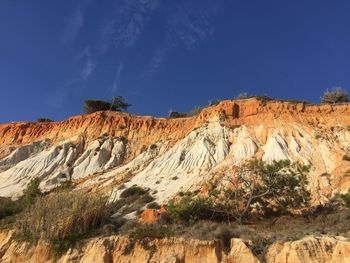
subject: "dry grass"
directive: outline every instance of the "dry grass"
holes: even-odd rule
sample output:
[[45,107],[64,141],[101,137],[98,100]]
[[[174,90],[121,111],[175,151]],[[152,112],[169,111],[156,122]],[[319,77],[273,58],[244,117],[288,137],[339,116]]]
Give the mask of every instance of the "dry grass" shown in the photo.
[[58,245],[60,251],[63,247],[67,248],[78,239],[88,235],[93,231],[100,227],[107,215],[107,198],[101,195],[99,195],[75,191],[73,192],[63,192],[49,195],[44,197],[40,197],[33,205],[28,208],[17,218],[15,226],[17,237],[21,240],[36,242],[40,237],[54,245]]

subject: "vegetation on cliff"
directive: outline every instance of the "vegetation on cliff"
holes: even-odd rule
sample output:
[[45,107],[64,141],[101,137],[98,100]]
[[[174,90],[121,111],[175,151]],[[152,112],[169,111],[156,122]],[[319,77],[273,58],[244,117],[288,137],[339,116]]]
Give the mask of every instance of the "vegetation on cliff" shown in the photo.
[[221,184],[214,181],[210,182],[210,186],[208,194],[198,195],[190,193],[175,201],[171,201],[168,206],[170,216],[172,221],[195,222],[199,220],[224,221],[231,222],[233,218],[236,222],[241,223],[245,220],[254,216],[266,217],[289,214],[294,210],[305,207],[309,204],[310,198],[310,194],[307,188],[307,183],[306,174],[311,167],[296,163],[292,163],[288,160],[280,161],[275,161],[269,164],[259,160],[253,160],[241,166],[234,175],[223,178]]
[[85,99],[83,109],[84,113],[88,114],[99,111],[121,111],[126,110],[132,105],[128,103],[127,103],[122,96],[118,96],[113,98],[110,102],[108,101],[92,99]]
[[349,98],[348,94],[345,90],[340,87],[336,87],[331,90],[332,91],[327,90],[321,98],[321,102],[324,103],[336,104],[337,103],[344,103],[349,102]]

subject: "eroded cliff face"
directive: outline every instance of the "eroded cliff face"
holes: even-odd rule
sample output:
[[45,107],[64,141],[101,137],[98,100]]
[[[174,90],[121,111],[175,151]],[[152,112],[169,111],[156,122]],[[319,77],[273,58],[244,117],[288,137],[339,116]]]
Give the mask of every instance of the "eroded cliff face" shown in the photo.
[[[46,263],[50,262],[69,263],[180,263],[257,263],[261,262],[255,255],[249,245],[250,241],[238,239],[231,239],[230,247],[226,248],[218,241],[204,241],[189,239],[177,238],[157,240],[151,240],[140,242],[135,242],[123,236],[113,236],[96,238],[80,242],[66,252],[57,257],[53,256],[48,245],[42,242],[35,245],[30,245],[26,243],[17,243],[13,240],[11,232],[2,232],[0,235],[0,256],[1,262],[8,263],[20,263],[24,262],[33,263]],[[350,242],[340,237],[319,237],[309,236],[301,240],[285,242],[278,242],[269,246],[264,260],[268,263],[345,263],[350,261]]]
[[158,202],[163,203],[180,191],[195,190],[211,177],[232,174],[232,167],[251,158],[261,158],[266,161],[287,159],[313,165],[309,179],[314,202],[322,202],[335,193],[345,191],[350,185],[350,161],[343,160],[343,156],[350,152],[350,105],[314,105],[277,101],[267,101],[254,98],[247,100],[224,101],[217,105],[206,108],[197,116],[187,118],[173,119],[133,116],[125,113],[105,112],[76,116],[62,122],[46,123],[13,123],[0,125],[0,196],[18,196],[31,178],[38,177],[42,180],[41,186],[43,190],[49,190],[58,185],[63,181],[73,179],[82,186],[109,192],[113,198],[118,198],[118,186],[126,180],[126,186],[135,184],[150,188]]
[[[125,113],[103,112],[73,117],[65,121],[52,123],[13,123],[0,125],[0,196],[18,196],[31,178],[40,177],[42,191],[48,191],[68,180],[76,181],[77,187],[109,193],[111,200],[119,198],[121,185],[128,187],[136,184],[150,189],[149,193],[161,204],[183,191],[201,189],[210,178],[233,174],[234,167],[251,158],[257,158],[268,161],[287,159],[313,165],[308,180],[314,203],[322,203],[336,193],[346,191],[350,186],[350,162],[342,158],[350,153],[350,105],[308,105],[301,103],[259,100],[254,99],[224,102],[205,109],[197,116],[187,118],[173,119],[134,116]],[[59,258],[58,262],[240,262],[259,262],[249,245],[249,241],[232,239],[230,248],[225,247],[218,241],[187,240],[178,238],[151,241],[146,246],[142,243],[134,242],[123,236],[109,236],[82,241]],[[350,243],[343,238],[322,236],[287,242],[277,242],[269,246],[265,261],[272,263],[287,262],[350,262]],[[17,244],[9,233],[1,232],[0,237],[0,262],[54,262],[49,247],[41,242],[34,246],[25,243]]]
[[314,105],[277,101],[267,101],[254,98],[247,100],[224,101],[217,105],[205,109],[197,116],[187,118],[173,119],[134,116],[125,113],[105,112],[76,116],[62,122],[48,123],[13,123],[0,125],[0,196],[18,196],[31,178],[38,177],[42,180],[41,186],[42,190],[49,190],[64,181],[72,179],[79,183],[79,187],[87,187],[102,191],[110,192],[112,198],[119,198],[118,188],[123,181],[127,186],[136,184],[150,189],[157,201],[161,203],[176,195],[180,191],[194,190],[200,187],[208,178],[232,174],[232,167],[250,158],[260,158],[268,162],[275,160],[288,159],[313,165],[309,176],[310,186],[314,202],[323,202],[334,193],[345,191],[350,185],[350,161],[343,160],[343,156],[350,153],[350,105]]

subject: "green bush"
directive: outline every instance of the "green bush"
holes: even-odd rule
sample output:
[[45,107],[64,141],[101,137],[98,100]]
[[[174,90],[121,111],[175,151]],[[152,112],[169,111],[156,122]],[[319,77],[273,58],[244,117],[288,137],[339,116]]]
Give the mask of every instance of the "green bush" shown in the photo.
[[28,183],[26,187],[23,191],[23,195],[21,198],[26,204],[27,205],[33,204],[35,202],[36,198],[42,195],[41,191],[39,187],[40,183],[40,179],[38,178],[34,178]]
[[1,197],[0,198],[0,219],[17,214],[23,210],[23,206],[22,203],[17,200],[15,201],[11,200],[11,198]]
[[117,108],[113,108],[111,103],[107,101],[91,99],[89,99],[84,101],[84,105],[83,109],[84,113],[89,114],[99,111],[104,111],[111,110],[115,111],[116,109]]
[[148,194],[145,194],[140,198],[143,203],[150,203],[154,201],[155,199],[155,198],[147,193]]
[[148,204],[147,207],[149,209],[159,209],[162,207],[156,202],[152,202]]
[[146,205],[154,201],[155,199],[154,197],[150,195],[149,190],[150,189],[144,189],[136,185],[135,185],[128,188],[121,192],[120,198],[114,203],[110,205],[115,214],[117,212],[120,214],[125,215],[136,211],[137,213],[141,213]]
[[140,187],[137,186],[133,186],[123,191],[120,196],[122,198],[127,198],[133,196],[139,196],[143,195],[148,192],[144,189]]
[[170,112],[168,117],[171,118],[184,118],[189,117],[189,114],[184,112],[180,112],[172,111]]
[[0,197],[0,219],[14,215],[15,215],[21,212],[27,207],[31,206],[39,196],[43,195],[42,194],[39,188],[40,180],[37,178],[31,180],[23,191],[23,195],[19,198],[17,200],[13,200],[10,198]]
[[174,223],[179,222],[184,223],[188,223],[192,224],[200,220],[213,220],[222,221],[226,219],[224,214],[216,210],[214,203],[208,198],[204,197],[200,197],[192,195],[186,195],[176,201],[170,201],[167,206],[168,210],[168,214],[167,216],[170,222]]
[[342,194],[341,193],[340,197],[345,203],[349,208],[350,206],[350,187],[347,192],[348,193]]
[[233,218],[240,223],[250,217],[255,216],[262,216],[267,217],[290,213],[291,210],[303,208],[308,205],[310,198],[310,194],[306,187],[308,183],[306,175],[310,167],[296,163],[292,163],[288,160],[278,161],[268,164],[262,161],[255,160],[243,165],[236,171],[234,176],[228,176],[224,178],[225,184],[210,181],[209,192],[207,196],[196,196],[196,194],[186,195],[177,200],[169,202],[168,207],[170,221],[175,222],[188,222],[192,223],[200,220],[223,221],[230,222]]

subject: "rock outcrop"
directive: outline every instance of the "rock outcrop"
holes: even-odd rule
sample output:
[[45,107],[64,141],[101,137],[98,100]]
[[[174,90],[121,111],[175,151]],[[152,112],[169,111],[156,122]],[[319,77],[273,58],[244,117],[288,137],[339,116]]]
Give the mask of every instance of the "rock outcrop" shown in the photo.
[[18,196],[31,178],[37,177],[41,178],[41,188],[45,191],[52,189],[63,181],[73,179],[82,187],[87,187],[110,192],[112,198],[118,198],[119,194],[118,188],[121,183],[130,186],[135,184],[149,188],[159,203],[164,202],[181,191],[196,190],[207,180],[213,176],[222,176],[232,173],[232,167],[250,158],[260,158],[268,162],[275,160],[288,159],[313,165],[309,175],[310,187],[314,202],[324,202],[335,193],[345,191],[350,185],[350,161],[343,160],[343,156],[350,153],[350,105],[312,105],[296,102],[275,101],[253,98],[247,100],[223,101],[217,105],[206,108],[197,116],[175,119],[134,116],[126,113],[106,112],[99,112],[88,115],[76,116],[62,122],[36,123],[23,122],[0,125],[0,196]]
[[266,257],[268,263],[291,263],[298,262],[321,263],[343,263],[350,262],[350,243],[347,239],[340,237],[336,238],[332,237],[317,237],[311,236],[305,238],[301,240],[286,242],[278,242],[272,245],[268,250]]
[[[308,180],[314,203],[326,202],[334,193],[346,191],[350,186],[350,162],[343,157],[350,154],[350,104],[332,105],[313,105],[297,102],[273,101],[254,98],[247,100],[223,101],[217,105],[206,108],[197,116],[175,119],[134,116],[126,113],[101,112],[73,117],[61,122],[40,123],[20,122],[0,125],[0,196],[17,197],[32,178],[40,178],[42,191],[48,191],[68,180],[73,180],[79,188],[108,193],[112,201],[119,198],[121,186],[126,187],[136,185],[150,189],[150,193],[160,205],[183,191],[201,189],[210,178],[231,175],[234,167],[253,157],[269,161],[287,159],[312,165]],[[108,236],[82,241],[58,258],[58,262],[211,262],[234,262],[255,263],[260,262],[252,250],[251,242],[233,238],[229,247],[218,241],[203,241],[178,238],[143,241],[134,241],[122,236]],[[296,262],[350,262],[350,242],[341,237],[309,236],[300,240],[274,243],[268,247],[265,258],[268,263]],[[43,242],[33,245],[15,242],[11,233],[0,232],[0,262],[53,262],[54,258],[48,245]],[[146,223],[154,221],[160,211],[147,209],[142,218]]]
[[[0,258],[2,263],[20,263],[24,262],[33,263],[46,263],[50,262],[67,263],[159,263],[175,263],[179,262],[188,263],[262,263],[254,254],[252,250],[249,246],[250,241],[244,241],[240,239],[231,239],[230,248],[225,248],[220,241],[203,241],[191,239],[175,238],[158,240],[136,241],[131,240],[123,236],[114,236],[95,238],[79,242],[72,248],[58,257],[54,257],[48,245],[42,242],[33,246],[26,243],[17,243],[13,240],[11,232],[9,233],[2,232],[0,235]],[[345,263],[350,261],[350,242],[340,237],[321,237],[309,236],[301,240],[285,242],[278,242],[270,245],[264,258],[268,263]]]

